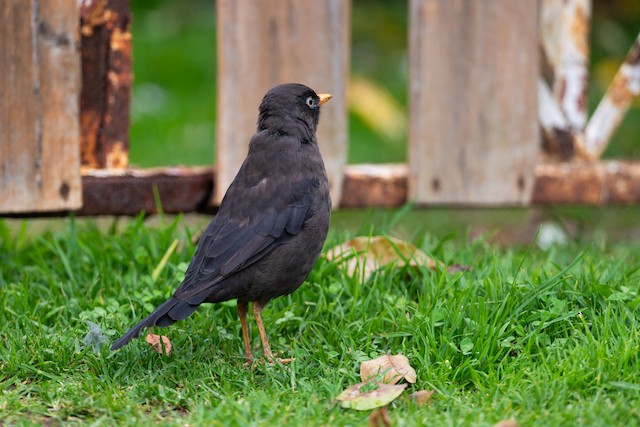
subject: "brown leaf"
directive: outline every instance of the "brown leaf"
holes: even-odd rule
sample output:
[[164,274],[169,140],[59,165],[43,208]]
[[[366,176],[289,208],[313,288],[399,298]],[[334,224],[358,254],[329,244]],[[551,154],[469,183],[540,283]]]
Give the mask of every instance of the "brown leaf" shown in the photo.
[[370,237],[360,236],[345,242],[328,250],[327,255],[328,260],[335,260],[342,269],[346,270],[347,274],[352,277],[357,276],[366,281],[373,272],[390,263],[394,263],[398,267],[406,266],[408,259],[408,265],[414,267],[425,266],[432,269],[436,269],[437,263],[425,253],[413,245],[405,241],[385,236],[374,236]]
[[387,405],[401,394],[408,384],[395,385],[387,384],[374,381],[365,381],[357,384],[344,390],[337,398],[343,408],[347,408],[359,410],[369,410]]
[[362,381],[366,381],[380,374],[384,375],[382,382],[390,384],[395,384],[404,378],[410,383],[416,383],[416,373],[409,363],[407,357],[401,354],[395,355],[386,354],[375,359],[363,362],[360,366],[360,374]]
[[513,419],[505,419],[507,420],[498,421],[500,422],[496,423],[494,427],[518,427],[519,425],[517,421]]
[[421,390],[413,393],[409,396],[409,397],[413,399],[418,406],[423,406],[429,403],[435,391],[433,390]]
[[369,427],[391,427],[391,422],[386,405],[385,407],[379,408],[375,410],[370,414],[369,419]]
[[163,354],[168,356],[171,351],[172,347],[169,339],[165,336],[156,335],[149,332],[146,337],[146,342],[150,344],[157,353]]

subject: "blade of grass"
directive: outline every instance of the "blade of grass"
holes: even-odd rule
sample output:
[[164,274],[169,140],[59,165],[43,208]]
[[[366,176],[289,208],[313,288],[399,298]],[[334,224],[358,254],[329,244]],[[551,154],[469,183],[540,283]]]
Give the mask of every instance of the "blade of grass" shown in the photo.
[[163,269],[164,269],[170,257],[173,253],[178,245],[179,239],[175,238],[163,256],[158,264],[154,269],[152,273],[152,278],[153,282],[156,282]]

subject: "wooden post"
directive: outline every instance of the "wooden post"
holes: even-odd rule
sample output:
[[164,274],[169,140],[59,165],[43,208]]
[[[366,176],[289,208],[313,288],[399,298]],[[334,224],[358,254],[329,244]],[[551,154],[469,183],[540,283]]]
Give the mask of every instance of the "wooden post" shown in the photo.
[[539,149],[537,113],[538,50],[537,13],[537,0],[493,0],[489,2],[478,2],[474,0],[410,0],[409,41],[410,105],[409,159],[410,166],[409,195],[420,204],[525,204],[530,201]]
[[218,0],[217,5],[218,45],[218,103],[216,187],[214,197],[216,204],[220,202],[246,155],[249,141],[255,131],[259,104],[266,91],[277,84],[289,82],[303,83],[317,91],[333,93],[334,98],[323,107],[318,136],[320,147],[329,176],[333,200],[336,206],[341,196],[343,171],[347,152],[347,117],[346,86],[349,67],[350,13],[352,4],[347,0],[303,1],[292,2],[281,0]]
[[546,59],[552,70],[552,90],[564,113],[569,127],[582,132],[586,124],[589,44],[589,36],[591,12],[591,0],[542,0],[541,5],[541,26],[540,41],[545,53]]
[[[587,100],[589,37],[591,10],[591,0],[542,0],[540,4],[540,43],[542,55],[542,64],[544,77],[554,97],[548,99],[545,85],[539,86],[541,91],[539,95],[544,105],[539,106],[540,116],[543,132],[545,153],[555,160],[568,160],[586,157],[584,146],[584,130],[587,118]],[[547,127],[550,123],[543,115],[549,116],[552,102],[557,102],[563,121],[555,120],[552,128]]]
[[0,212],[9,213],[76,209],[82,206],[79,153],[78,103],[80,88],[80,66],[77,0],[62,0],[57,2],[34,0],[3,0],[0,4],[0,95]]
[[82,0],[80,8],[82,52],[82,71],[83,81],[81,99],[81,143],[82,165],[91,168],[108,168],[123,169],[128,166],[129,156],[129,144],[130,104],[132,77],[131,48],[132,39],[130,27],[131,17],[129,0]]

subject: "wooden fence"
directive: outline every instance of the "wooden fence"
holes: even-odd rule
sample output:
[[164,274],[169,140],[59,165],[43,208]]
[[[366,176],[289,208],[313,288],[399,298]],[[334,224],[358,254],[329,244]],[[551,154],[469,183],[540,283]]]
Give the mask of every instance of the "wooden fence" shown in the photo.
[[131,87],[131,24],[128,0],[59,0],[55,6],[44,0],[0,0],[0,213],[7,215],[36,215],[74,211],[85,215],[155,212],[158,196],[166,212],[213,211],[243,159],[254,127],[260,97],[273,85],[287,81],[301,81],[318,90],[332,92],[336,97],[324,111],[318,136],[330,176],[333,203],[342,207],[397,206],[412,200],[421,205],[512,205],[573,203],[588,204],[627,204],[640,202],[640,163],[598,160],[634,96],[640,92],[640,35],[593,116],[588,119],[585,108],[590,2],[586,0],[494,0],[480,3],[473,0],[409,0],[409,160],[407,164],[347,165],[347,84],[349,75],[351,4],[346,0],[295,2],[280,0],[217,0],[218,67],[217,167],[175,167],[141,170],[128,168],[128,134]]

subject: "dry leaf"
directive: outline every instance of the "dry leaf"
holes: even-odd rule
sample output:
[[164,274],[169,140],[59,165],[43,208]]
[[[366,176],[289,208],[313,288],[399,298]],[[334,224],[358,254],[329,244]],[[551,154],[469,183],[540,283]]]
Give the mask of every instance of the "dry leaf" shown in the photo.
[[413,399],[418,406],[423,406],[429,403],[435,391],[433,390],[421,390],[413,393],[409,396],[409,397]]
[[172,347],[169,339],[165,336],[156,335],[149,332],[146,337],[146,342],[150,344],[154,350],[160,354],[168,355],[171,351]]
[[390,355],[386,354],[375,359],[363,362],[360,366],[360,374],[362,381],[366,381],[380,374],[384,374],[382,382],[390,384],[395,384],[403,378],[412,383],[416,383],[416,373],[409,363],[407,357],[401,354],[395,355]]
[[386,384],[374,381],[367,381],[355,385],[346,389],[336,398],[340,403],[343,408],[347,408],[359,410],[369,410],[386,405],[398,397],[403,391],[408,384],[394,385]]
[[370,414],[369,419],[369,427],[391,427],[391,422],[386,405],[385,407],[379,408],[375,410]]
[[425,266],[432,269],[436,268],[437,263],[425,253],[410,243],[390,237],[382,236],[365,237],[361,236],[347,241],[328,250],[326,259],[337,261],[341,269],[345,269],[348,275],[352,277],[357,276],[367,280],[373,272],[389,263],[394,263],[399,267],[406,266],[406,259],[411,267]]
[[516,420],[510,419],[506,419],[508,420],[503,420],[497,423],[496,423],[494,427],[518,427],[519,425]]

